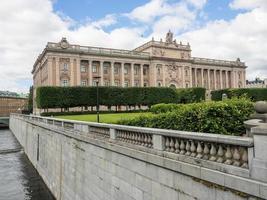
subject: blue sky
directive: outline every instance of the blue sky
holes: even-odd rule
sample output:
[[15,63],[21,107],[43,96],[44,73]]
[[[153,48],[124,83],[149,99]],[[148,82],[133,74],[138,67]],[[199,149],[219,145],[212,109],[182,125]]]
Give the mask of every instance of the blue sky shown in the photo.
[[238,57],[247,64],[247,79],[252,79],[256,77],[267,78],[267,19],[267,0],[127,0],[13,0],[1,2],[0,13],[0,22],[1,26],[0,35],[0,90],[8,90],[20,92],[27,92],[29,87],[32,83],[32,76],[31,72],[33,64],[48,42],[58,42],[63,37],[67,37],[69,43],[90,46],[99,46],[111,48],[132,49],[148,41],[153,37],[157,40],[164,37],[169,28],[174,34],[176,40],[185,43],[189,42],[192,49],[192,56],[230,60],[234,60]]

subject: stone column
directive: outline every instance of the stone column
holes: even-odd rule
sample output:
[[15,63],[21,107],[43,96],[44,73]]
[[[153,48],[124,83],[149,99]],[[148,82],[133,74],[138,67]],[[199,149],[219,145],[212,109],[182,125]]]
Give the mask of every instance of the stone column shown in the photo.
[[192,67],[190,67],[190,74],[189,72],[190,80],[190,87],[193,87],[193,76]]
[[111,67],[110,74],[111,78],[110,76],[111,79],[111,81],[110,85],[113,86],[114,86],[114,62],[111,62]]
[[75,66],[76,64],[75,73],[76,73],[75,80],[75,85],[79,85],[77,86],[81,85],[81,71],[80,67],[81,65],[81,61],[78,57],[76,60]]
[[103,79],[104,81],[103,72],[103,63],[105,62],[101,61],[100,62],[100,73],[99,74],[101,78],[100,79],[100,86],[103,86]]
[[229,88],[229,82],[228,75],[228,71],[226,69],[225,73],[226,79],[226,88]]
[[70,86],[74,86],[74,75],[75,77],[74,72],[74,61],[71,57],[70,62]]
[[208,78],[207,82],[208,80],[208,89],[211,90],[210,83],[211,82],[210,77],[210,69],[207,69],[207,74]]
[[204,70],[205,69],[201,68],[201,86],[204,87],[205,87],[204,84]]
[[162,67],[162,71],[163,83],[163,87],[166,87],[165,72],[165,66],[163,63]]
[[131,71],[131,77],[130,75],[131,81],[131,86],[134,87],[134,64],[132,63],[130,63]]
[[217,70],[215,68],[213,72],[214,72],[214,88],[216,91],[217,87],[217,72],[216,74]]
[[194,72],[195,80],[195,87],[198,87],[198,83],[197,72],[197,68],[194,68]]
[[[53,75],[52,62],[52,58],[48,58],[47,66],[48,80],[47,79],[48,83],[47,85],[53,85]],[[42,81],[42,77],[40,72],[39,75],[40,73],[40,75],[39,79],[41,84]]]
[[55,58],[55,62],[56,74],[56,86],[60,86],[60,71],[59,58]]
[[87,62],[89,63],[88,70],[88,77],[89,75],[88,80],[88,85],[91,86],[92,86],[93,79],[92,74],[92,66],[93,62],[94,61],[90,60]]
[[219,70],[220,74],[220,89],[223,89],[223,85],[222,74],[222,70]]
[[182,84],[182,88],[185,88],[185,83],[184,70],[184,66],[181,66],[181,74]]
[[124,87],[124,63],[121,63],[121,86]]
[[143,72],[143,64],[141,64],[140,67],[140,86],[143,87],[144,87],[144,83]]

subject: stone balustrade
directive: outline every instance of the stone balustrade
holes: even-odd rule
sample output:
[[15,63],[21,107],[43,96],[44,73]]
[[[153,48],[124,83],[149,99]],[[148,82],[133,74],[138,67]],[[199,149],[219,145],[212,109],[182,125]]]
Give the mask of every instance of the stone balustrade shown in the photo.
[[212,162],[213,164],[223,164],[226,169],[228,165],[235,167],[247,169],[249,168],[249,162],[248,153],[253,146],[253,139],[249,137],[225,136],[225,135],[201,133],[190,132],[158,129],[135,127],[87,122],[60,119],[35,116],[30,116],[15,114],[18,116],[31,121],[40,123],[62,129],[78,131],[83,135],[88,136],[93,135],[91,136],[106,138],[115,142],[121,144],[125,143],[131,145],[132,148],[139,147],[156,150],[166,157],[179,156],[175,159],[181,160],[180,156],[186,157],[188,161],[191,157],[195,162],[202,161]]
[[[214,188],[221,188],[225,195],[230,190],[236,195],[240,195],[240,199],[267,199],[267,157],[266,153],[267,149],[266,145],[267,137],[267,123],[264,123],[265,120],[250,120],[245,122],[248,134],[248,137],[241,137],[225,135],[147,128],[68,120],[53,118],[15,114],[10,115],[11,122],[10,127],[24,148],[31,161],[37,166],[41,173],[43,169],[53,169],[57,166],[60,167],[60,163],[54,162],[45,162],[56,165],[49,168],[44,164],[44,160],[49,155],[54,155],[54,150],[57,157],[49,157],[49,161],[51,159],[67,158],[63,161],[70,164],[78,163],[73,167],[78,168],[84,173],[88,168],[88,164],[96,163],[99,169],[102,167],[111,167],[107,169],[115,173],[111,177],[125,177],[130,184],[135,184],[134,178],[134,174],[140,174],[153,179],[153,183],[157,182],[166,184],[173,189],[174,193],[181,190],[183,192],[186,185],[184,177],[188,177],[192,182],[188,184],[189,192],[193,197],[192,188],[192,183],[201,183],[207,184],[210,191],[214,191]],[[199,199],[220,199],[221,196],[211,195]],[[97,173],[89,171],[84,180],[92,180],[91,176]],[[126,169],[135,169],[134,173],[124,175]],[[63,172],[66,174],[65,178],[69,178],[70,183],[74,182],[68,172]],[[126,167],[115,170],[112,166],[122,165]],[[199,193],[203,189],[196,189],[197,193],[196,196],[200,196]],[[146,187],[146,182],[142,182],[141,188]],[[237,199],[235,198],[226,196],[223,199]],[[265,112],[260,118],[267,118]],[[38,161],[38,156],[40,152],[42,159]],[[53,147],[45,145],[49,140],[49,145],[55,145]],[[93,182],[94,185],[101,186],[98,182]],[[106,159],[99,158],[96,156],[104,156]],[[83,164],[84,160],[88,160],[86,165]],[[46,178],[46,173],[41,176]],[[121,185],[126,185],[125,180]],[[48,179],[48,183],[54,182]],[[205,190],[205,194],[211,194]],[[168,197],[166,199],[178,199]],[[169,175],[165,174],[168,169]],[[86,166],[86,170],[81,169]],[[70,156],[69,157],[69,153],[74,153]],[[156,193],[153,190],[151,194]],[[57,170],[55,174],[59,174]],[[178,181],[181,185],[177,185]],[[52,154],[49,152],[53,150]]]

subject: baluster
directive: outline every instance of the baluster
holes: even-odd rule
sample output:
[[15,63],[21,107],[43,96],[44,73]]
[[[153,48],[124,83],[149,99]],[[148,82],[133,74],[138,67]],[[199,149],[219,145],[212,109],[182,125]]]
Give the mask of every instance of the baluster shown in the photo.
[[200,159],[203,157],[202,151],[203,153],[203,151],[200,141],[198,141],[197,150],[197,156],[196,157]]
[[173,138],[170,138],[170,152],[174,152],[174,143]]
[[134,144],[135,144],[135,134],[133,133],[131,133],[131,143]]
[[144,145],[142,145],[147,147],[148,145],[148,138],[146,134],[142,134],[144,135]]
[[240,166],[240,157],[241,159],[240,153],[237,146],[236,148],[235,146],[233,156],[234,161],[233,165],[236,166]]
[[181,155],[185,154],[185,145],[183,140],[181,140],[180,149],[180,154],[183,154]]
[[223,159],[224,152],[221,144],[220,143],[219,148],[217,153],[217,157],[218,157],[216,161],[220,163],[223,163],[224,160]]
[[144,146],[145,146],[145,136],[142,132],[141,134],[141,145]]
[[189,140],[187,140],[186,145],[186,154],[185,155],[189,156],[191,154],[190,149],[190,145]]
[[216,159],[216,155],[215,157],[216,153],[216,149],[214,144],[212,142],[210,152],[211,157],[208,159],[211,161],[215,161]]
[[142,143],[142,138],[140,133],[138,133],[138,145],[141,145]]
[[244,148],[243,150],[243,154],[241,159],[243,163],[241,167],[244,168],[248,168],[248,156],[247,149]]
[[191,146],[190,150],[191,152],[190,156],[195,157],[196,155],[196,147],[194,141],[191,141]]
[[152,135],[148,135],[148,147],[151,148],[153,144],[152,143]]
[[228,145],[226,149],[225,155],[226,161],[223,163],[230,165],[232,164],[232,154],[230,146]]
[[175,153],[179,153],[180,152],[179,149],[179,142],[177,138],[175,140],[175,147],[174,145],[175,149]]
[[136,132],[134,135],[134,144],[138,144],[138,134]]
[[170,144],[169,139],[170,138],[166,137],[165,144],[165,150],[168,151],[170,150],[169,146]]

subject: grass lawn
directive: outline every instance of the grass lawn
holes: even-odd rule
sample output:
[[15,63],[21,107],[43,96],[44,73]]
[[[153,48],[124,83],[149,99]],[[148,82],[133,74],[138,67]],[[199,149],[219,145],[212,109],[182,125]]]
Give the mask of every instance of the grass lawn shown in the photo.
[[[138,116],[143,115],[147,115],[151,113],[146,113],[142,112],[140,113],[109,113],[101,114],[100,112],[100,122],[105,123],[117,123],[119,120],[124,119],[131,119]],[[60,116],[56,116],[56,118],[66,119],[75,120],[92,122],[96,122],[97,118],[97,115],[95,114],[87,114],[83,115],[72,115]]]

